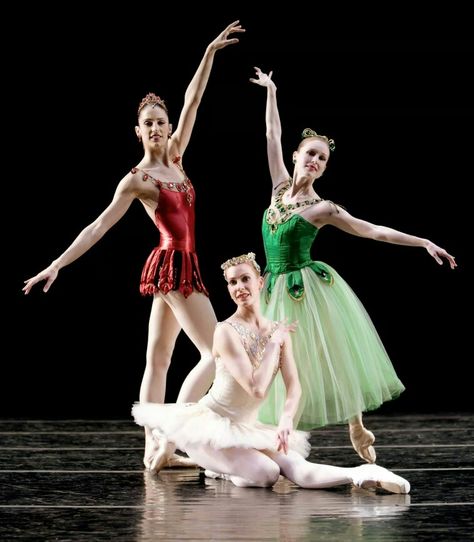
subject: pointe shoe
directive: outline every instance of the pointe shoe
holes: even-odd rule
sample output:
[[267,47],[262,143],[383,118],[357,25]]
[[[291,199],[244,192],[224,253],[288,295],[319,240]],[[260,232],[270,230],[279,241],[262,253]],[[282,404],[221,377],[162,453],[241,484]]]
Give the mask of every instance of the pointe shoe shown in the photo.
[[174,447],[168,440],[166,436],[156,430],[152,431],[154,445],[154,449],[151,455],[147,461],[144,460],[145,466],[149,471],[156,474],[163,468],[165,467],[174,451]]
[[143,463],[147,471],[151,471],[152,464],[155,460],[156,454],[160,454],[160,446],[159,441],[154,438],[146,438],[145,449],[143,460]]
[[357,487],[365,489],[370,489],[381,488],[391,493],[400,494],[408,494],[410,491],[410,484],[407,480],[380,466],[374,464],[360,465],[354,469],[356,472],[352,482]]
[[185,456],[182,456],[177,454],[173,454],[172,456],[167,459],[166,468],[197,468],[200,466],[190,458]]
[[375,437],[372,432],[368,430],[362,425],[349,426],[350,437],[353,447],[360,457],[369,463],[375,463],[376,459],[376,453],[373,444],[375,440]]

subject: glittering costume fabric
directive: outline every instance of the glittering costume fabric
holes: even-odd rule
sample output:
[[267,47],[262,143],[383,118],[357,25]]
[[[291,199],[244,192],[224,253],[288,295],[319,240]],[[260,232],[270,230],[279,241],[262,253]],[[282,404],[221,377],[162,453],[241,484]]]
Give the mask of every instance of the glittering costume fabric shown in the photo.
[[[156,429],[184,452],[187,446],[206,445],[217,449],[238,447],[243,448],[265,449],[277,451],[277,431],[275,426],[261,423],[257,420],[257,415],[262,399],[251,397],[233,377],[220,358],[216,358],[216,374],[214,382],[208,393],[197,403],[170,403],[166,404],[146,403],[137,404],[132,408],[136,423]],[[232,325],[238,334],[249,356],[249,362],[254,366],[263,356],[266,340],[241,325],[226,320],[218,325]],[[306,458],[311,448],[308,441],[309,434],[301,431],[293,431],[290,435],[290,448]]]
[[[298,428],[306,430],[331,424],[346,422],[359,413],[377,408],[384,402],[397,397],[405,388],[397,376],[389,357],[369,316],[351,288],[333,268],[322,262],[312,260],[310,252],[319,230],[298,213],[288,214],[283,221],[274,220],[278,210],[273,206],[265,212],[262,224],[262,231],[267,263],[264,273],[265,285],[262,294],[261,310],[268,319],[275,320],[287,319],[299,322],[296,332],[291,335],[294,354],[303,391],[297,416]],[[285,390],[281,375],[277,376],[259,414],[259,420],[265,423],[278,423],[285,400]]]
[[[197,255],[195,251],[195,194],[193,186],[188,178],[182,183],[163,182],[140,170],[134,168],[133,173],[140,171],[144,180],[151,179],[160,191],[158,203],[155,213],[155,222],[160,234],[159,244],[153,250],[147,259],[142,272],[140,284],[140,292],[144,295],[151,295],[159,291],[165,294],[172,290],[178,290],[187,298],[194,290],[209,295],[201,277]],[[174,161],[179,165],[179,157]]]

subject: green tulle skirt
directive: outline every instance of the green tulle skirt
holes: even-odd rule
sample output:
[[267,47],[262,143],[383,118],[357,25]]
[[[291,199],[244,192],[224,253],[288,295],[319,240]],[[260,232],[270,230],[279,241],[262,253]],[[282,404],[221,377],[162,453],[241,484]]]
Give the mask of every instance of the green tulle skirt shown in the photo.
[[[262,310],[266,317],[273,320],[280,320],[286,317],[291,321],[298,320],[298,329],[292,336],[292,343],[302,388],[302,398],[296,419],[298,429],[306,430],[327,425],[346,422],[352,417],[362,412],[375,409],[385,402],[397,397],[405,388],[397,376],[388,355],[370,318],[360,301],[346,282],[328,264],[323,264],[331,272],[332,282],[322,280],[309,266],[299,270],[304,286],[304,295],[297,301],[288,294],[286,273],[273,277],[271,296],[267,292],[271,274],[265,276],[265,287],[262,291]],[[285,389],[281,374],[278,374],[259,412],[260,421],[271,424],[277,424],[285,402]]]

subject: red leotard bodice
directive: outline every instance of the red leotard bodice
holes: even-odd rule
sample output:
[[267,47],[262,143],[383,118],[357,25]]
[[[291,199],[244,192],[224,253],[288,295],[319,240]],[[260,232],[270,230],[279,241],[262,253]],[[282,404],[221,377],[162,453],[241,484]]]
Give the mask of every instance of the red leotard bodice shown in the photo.
[[[151,179],[160,191],[157,207],[155,213],[155,223],[159,231],[160,237],[158,246],[153,249],[146,262],[142,271],[140,286],[140,292],[144,295],[151,295],[160,291],[165,294],[172,290],[179,290],[186,298],[195,290],[208,295],[200,274],[198,259],[195,250],[195,192],[190,180],[186,177],[183,183],[163,182],[134,167],[132,173],[139,171],[143,173],[143,180]],[[180,166],[178,157],[174,162]]]

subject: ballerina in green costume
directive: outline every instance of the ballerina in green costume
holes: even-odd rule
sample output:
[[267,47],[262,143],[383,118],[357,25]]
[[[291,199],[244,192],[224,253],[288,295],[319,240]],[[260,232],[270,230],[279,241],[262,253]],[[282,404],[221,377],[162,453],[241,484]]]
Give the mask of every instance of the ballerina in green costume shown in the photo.
[[[256,76],[249,81],[267,88],[266,119],[267,151],[273,191],[270,207],[265,212],[262,225],[263,240],[267,260],[262,310],[267,318],[278,321],[287,316],[291,321],[299,321],[298,333],[291,338],[302,386],[302,398],[294,425],[306,430],[338,423],[348,423],[351,442],[360,457],[370,463],[375,462],[374,434],[363,426],[362,412],[375,409],[384,402],[395,398],[404,390],[376,330],[362,304],[347,283],[329,265],[311,260],[311,247],[320,229],[328,224],[354,235],[390,243],[424,248],[441,265],[446,258],[453,270],[456,266],[454,258],[443,249],[426,239],[406,234],[388,227],[376,225],[354,217],[341,207],[318,196],[312,185],[325,171],[331,151],[335,148],[334,141],[307,128],[303,133],[303,138],[297,150],[293,152],[294,171],[291,176],[284,163],[281,142],[281,125],[277,104],[275,83],[271,80],[272,72],[266,74],[256,67]],[[260,420],[265,423],[277,423],[285,400],[285,391],[281,379],[277,377],[259,413]]]

